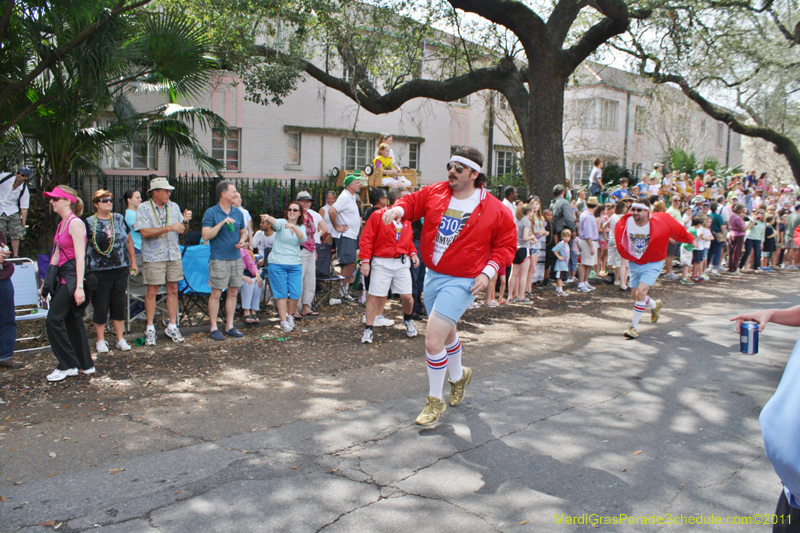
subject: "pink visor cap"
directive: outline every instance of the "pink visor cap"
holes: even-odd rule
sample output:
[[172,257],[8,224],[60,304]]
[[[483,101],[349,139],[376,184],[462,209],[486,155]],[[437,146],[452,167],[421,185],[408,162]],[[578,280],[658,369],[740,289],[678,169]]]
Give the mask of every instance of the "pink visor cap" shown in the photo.
[[60,188],[61,187],[56,186],[51,192],[44,192],[42,196],[49,198],[61,198],[66,199],[73,203],[77,203],[77,198]]

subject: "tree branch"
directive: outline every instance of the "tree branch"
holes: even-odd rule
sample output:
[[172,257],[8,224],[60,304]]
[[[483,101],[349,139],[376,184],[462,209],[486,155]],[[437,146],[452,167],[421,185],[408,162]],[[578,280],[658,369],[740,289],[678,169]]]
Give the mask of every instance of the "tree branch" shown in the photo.
[[597,7],[606,17],[593,26],[583,34],[579,41],[565,52],[567,60],[566,69],[571,72],[600,46],[613,37],[627,31],[629,23],[628,12],[626,4],[619,0],[596,0]]
[[571,27],[581,9],[589,4],[589,0],[560,0],[556,5],[546,24],[552,39],[556,43],[558,47],[562,46]]
[[712,118],[728,125],[732,131],[746,136],[760,138],[773,144],[775,151],[785,157],[791,169],[796,182],[800,183],[800,151],[792,139],[770,128],[758,125],[754,126],[745,124],[737,118],[733,112],[715,105],[704,98],[697,90],[692,87],[682,75],[650,73],[646,75],[654,82],[659,84],[668,83],[674,83],[680,88],[684,95],[699,105],[704,112]]
[[509,85],[515,83],[522,86],[517,70],[513,62],[504,58],[493,67],[476,69],[469,73],[443,80],[414,79],[383,95],[370,96],[346,81],[331,75],[308,61],[303,61],[303,70],[313,78],[345,95],[373,114],[384,114],[397,110],[405,103],[415,98],[428,98],[446,102],[456,100],[483,89],[493,89],[503,93],[510,92]]
[[505,27],[517,36],[525,51],[528,58],[534,58],[552,54],[553,45],[548,36],[547,28],[543,20],[531,9],[521,2],[514,0],[447,0],[452,7],[476,14],[490,21]]

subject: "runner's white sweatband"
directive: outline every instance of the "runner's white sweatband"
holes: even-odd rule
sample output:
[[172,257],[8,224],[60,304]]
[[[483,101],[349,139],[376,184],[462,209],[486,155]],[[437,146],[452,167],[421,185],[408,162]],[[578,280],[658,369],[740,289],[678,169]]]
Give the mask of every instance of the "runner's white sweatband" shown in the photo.
[[478,172],[481,172],[481,166],[475,162],[467,158],[455,155],[452,155],[450,161],[451,162],[456,162],[461,163]]

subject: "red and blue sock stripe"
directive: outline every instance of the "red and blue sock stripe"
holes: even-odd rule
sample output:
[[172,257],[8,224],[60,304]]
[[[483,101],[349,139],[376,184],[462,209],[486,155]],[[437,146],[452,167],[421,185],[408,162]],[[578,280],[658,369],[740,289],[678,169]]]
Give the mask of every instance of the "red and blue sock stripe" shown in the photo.
[[429,356],[426,358],[428,367],[433,370],[442,370],[447,367],[448,357],[445,351],[445,355],[441,359],[435,360]]

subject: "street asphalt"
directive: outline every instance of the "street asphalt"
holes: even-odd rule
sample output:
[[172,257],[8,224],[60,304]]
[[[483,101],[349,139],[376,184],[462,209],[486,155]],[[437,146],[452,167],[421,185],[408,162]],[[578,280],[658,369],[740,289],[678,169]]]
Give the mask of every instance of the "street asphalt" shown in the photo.
[[[223,531],[240,532],[463,532],[616,531],[771,531],[762,521],[773,513],[782,486],[765,456],[757,415],[776,387],[800,330],[772,325],[761,335],[758,355],[741,355],[737,335],[728,319],[740,310],[795,306],[798,292],[760,282],[731,294],[715,290],[700,308],[666,306],[658,325],[651,325],[646,312],[637,341],[625,341],[621,335],[630,310],[621,305],[609,310],[608,316],[590,317],[600,329],[590,336],[542,328],[541,335],[503,333],[491,349],[474,349],[465,335],[464,362],[476,370],[462,405],[448,408],[437,425],[426,429],[413,424],[427,393],[423,359],[415,360],[414,381],[407,379],[409,361],[375,367],[373,375],[359,374],[364,386],[354,387],[355,372],[328,377],[302,399],[303,416],[289,416],[277,425],[210,440],[195,423],[195,438],[153,453],[124,454],[91,467],[75,466],[68,472],[2,488],[0,531],[98,531],[118,533]],[[283,404],[261,404],[251,410],[284,409]],[[689,518],[722,523],[687,526]],[[341,408],[313,410],[334,401]],[[668,285],[659,290],[668,299]]]

